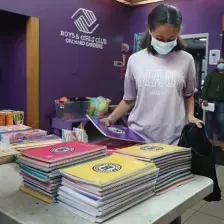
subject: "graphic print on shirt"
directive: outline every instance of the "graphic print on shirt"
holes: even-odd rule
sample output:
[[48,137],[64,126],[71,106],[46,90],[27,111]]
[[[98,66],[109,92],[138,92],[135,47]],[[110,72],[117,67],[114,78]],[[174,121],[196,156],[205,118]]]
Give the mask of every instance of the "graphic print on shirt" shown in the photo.
[[143,70],[140,77],[138,77],[137,82],[137,88],[150,88],[149,94],[151,95],[155,95],[162,96],[170,92],[168,91],[172,89],[174,88],[178,90],[184,89],[183,88],[184,82],[184,78],[182,74],[182,72],[173,70],[174,71],[157,70],[151,71],[153,70]]

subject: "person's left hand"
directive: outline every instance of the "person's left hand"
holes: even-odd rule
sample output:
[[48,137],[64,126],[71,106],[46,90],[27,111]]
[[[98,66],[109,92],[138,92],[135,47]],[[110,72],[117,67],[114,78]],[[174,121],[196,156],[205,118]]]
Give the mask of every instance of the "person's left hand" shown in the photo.
[[198,128],[202,128],[202,125],[200,125],[204,122],[191,115],[188,116],[188,121],[189,123],[193,123],[197,125]]

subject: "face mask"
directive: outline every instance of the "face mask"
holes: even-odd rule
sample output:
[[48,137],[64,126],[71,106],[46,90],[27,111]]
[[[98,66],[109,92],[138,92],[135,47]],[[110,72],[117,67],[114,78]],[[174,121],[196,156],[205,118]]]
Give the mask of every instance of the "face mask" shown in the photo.
[[174,41],[167,42],[165,43],[160,41],[156,39],[152,36],[151,44],[155,50],[156,50],[158,54],[165,55],[171,52],[176,45],[177,47],[177,42],[176,38]]
[[220,70],[223,70],[224,72],[224,63],[219,63],[217,67],[219,71]]

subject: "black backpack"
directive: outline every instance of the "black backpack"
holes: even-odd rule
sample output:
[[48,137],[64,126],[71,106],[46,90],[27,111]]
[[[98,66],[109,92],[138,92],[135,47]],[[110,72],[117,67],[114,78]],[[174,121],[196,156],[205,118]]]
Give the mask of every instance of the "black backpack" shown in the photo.
[[213,189],[213,193],[206,197],[204,200],[209,202],[212,201],[220,201],[221,199],[221,191],[219,187],[216,172],[215,161],[215,157],[213,149],[213,146],[207,137],[204,125],[202,125],[202,128],[198,128],[195,124],[187,124],[182,131],[181,137],[178,145],[183,147],[187,147],[192,149],[192,162],[191,166],[193,175],[194,174],[204,176],[209,178],[213,180],[214,184]]

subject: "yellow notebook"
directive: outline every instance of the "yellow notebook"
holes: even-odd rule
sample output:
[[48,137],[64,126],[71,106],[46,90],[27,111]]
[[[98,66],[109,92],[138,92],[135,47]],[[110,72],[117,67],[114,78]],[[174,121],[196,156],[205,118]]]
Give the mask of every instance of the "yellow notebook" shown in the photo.
[[120,155],[112,155],[107,157],[86,163],[64,169],[61,171],[65,174],[72,175],[74,180],[80,180],[86,183],[95,184],[99,186],[104,185],[118,181],[148,170],[155,166],[153,163],[145,162],[141,161],[131,158]]
[[154,144],[147,144],[135,146],[133,146],[117,150],[116,152],[118,153],[135,156],[148,158],[151,159],[165,155],[166,155],[179,152],[182,151],[190,151],[190,149],[177,146],[161,144],[157,143],[152,143]]
[[47,203],[49,203],[49,204],[54,202],[54,200],[38,192],[34,191],[31,189],[25,186],[21,185],[20,188],[20,190],[24,192],[25,193],[26,193]]

